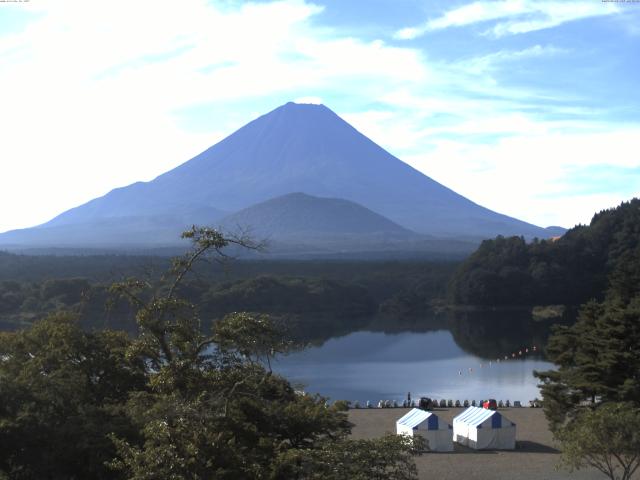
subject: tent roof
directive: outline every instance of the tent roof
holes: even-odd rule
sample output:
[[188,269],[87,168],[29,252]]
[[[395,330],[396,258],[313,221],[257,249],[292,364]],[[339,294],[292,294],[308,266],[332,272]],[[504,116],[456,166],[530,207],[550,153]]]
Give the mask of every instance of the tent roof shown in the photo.
[[414,428],[429,418],[433,413],[422,410],[421,409],[413,408],[409,412],[399,419],[398,419],[396,423],[408,426]]
[[462,422],[471,426],[476,427],[481,424],[488,419],[495,415],[502,416],[499,412],[493,410],[476,407],[470,407],[454,418],[454,421]]

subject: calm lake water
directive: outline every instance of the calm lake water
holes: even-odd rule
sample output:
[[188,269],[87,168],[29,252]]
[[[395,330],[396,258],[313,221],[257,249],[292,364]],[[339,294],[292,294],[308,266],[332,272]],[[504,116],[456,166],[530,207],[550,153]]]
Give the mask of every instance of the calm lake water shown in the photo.
[[[482,358],[466,352],[457,344],[451,332],[445,330],[427,332],[385,333],[360,331],[326,341],[323,345],[292,354],[278,360],[274,369],[296,384],[303,384],[305,391],[320,394],[334,400],[339,399],[377,402],[381,399],[402,401],[410,391],[413,399],[423,396],[439,399],[478,400],[488,398],[518,400],[527,405],[529,400],[541,397],[532,371],[550,369],[553,365],[532,354],[504,361],[504,355],[511,357],[512,351],[502,351],[500,364],[496,362],[497,352],[489,365],[489,358]],[[533,345],[522,345],[523,349]]]

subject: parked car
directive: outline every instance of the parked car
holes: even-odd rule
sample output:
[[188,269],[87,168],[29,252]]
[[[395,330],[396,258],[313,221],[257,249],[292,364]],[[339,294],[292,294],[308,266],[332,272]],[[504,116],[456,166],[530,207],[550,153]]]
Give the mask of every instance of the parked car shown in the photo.
[[498,406],[496,400],[494,399],[488,399],[490,400],[486,400],[482,405],[484,409],[497,410]]

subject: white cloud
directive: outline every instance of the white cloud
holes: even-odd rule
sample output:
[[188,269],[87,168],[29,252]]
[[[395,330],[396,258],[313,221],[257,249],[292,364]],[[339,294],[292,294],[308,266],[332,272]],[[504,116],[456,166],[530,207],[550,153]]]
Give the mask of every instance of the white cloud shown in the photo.
[[341,116],[363,134],[377,142],[396,155],[416,147],[423,136],[422,129],[419,123],[414,116],[398,114],[392,111],[375,110],[373,111],[357,112],[340,114]]
[[[224,8],[206,1],[136,0],[125,16],[115,3],[59,0],[55,3],[31,2],[23,4],[40,15],[22,32],[0,37],[0,129],[3,133],[0,151],[4,169],[0,181],[0,202],[7,207],[0,218],[0,230],[35,224],[118,186],[150,179],[193,156],[253,118],[283,99],[312,104],[341,98],[348,99],[332,106],[350,123],[397,156],[455,190],[488,207],[541,224],[571,224],[618,200],[618,196],[584,192],[577,198],[550,199],[549,195],[560,195],[570,183],[571,172],[579,165],[637,166],[639,130],[633,126],[616,133],[613,126],[595,121],[590,110],[566,91],[552,99],[529,86],[508,88],[493,75],[523,60],[567,53],[556,45],[542,44],[454,61],[433,60],[419,50],[351,37],[313,23],[323,7],[299,0],[255,4],[227,2]],[[429,29],[440,29],[492,20],[508,34],[524,27],[512,22],[563,20],[591,15],[596,7],[574,10],[557,6],[559,2],[523,1],[475,2],[429,22]],[[192,109],[206,110],[207,121],[192,130],[181,123]],[[607,12],[612,7],[598,2],[597,8]],[[586,2],[562,2],[579,6]],[[534,114],[544,108],[544,117]]]
[[577,20],[617,13],[619,10],[615,4],[610,3],[587,1],[589,2],[581,1],[576,2],[570,1],[561,2],[555,1],[553,2],[536,2],[531,4],[530,9],[527,13],[531,14],[528,18],[516,19],[498,23],[489,31],[498,37],[509,34],[518,34],[555,27],[564,23]]
[[485,74],[508,62],[516,62],[532,58],[549,57],[567,53],[567,50],[550,45],[543,46],[539,45],[534,46],[519,50],[503,50],[483,56],[475,57],[463,63],[462,67],[470,73],[479,74]]
[[570,21],[616,13],[620,11],[615,4],[596,1],[573,1],[513,0],[503,0],[501,1],[478,1],[449,10],[439,17],[431,19],[422,25],[400,29],[395,33],[394,38],[402,40],[410,40],[421,36],[429,32],[454,27],[461,27],[489,21],[499,21],[487,31],[498,37],[509,34],[517,34],[554,27]]
[[300,104],[312,104],[319,105],[323,103],[321,98],[316,96],[307,96],[303,97],[295,98],[294,102]]
[[126,7],[126,15],[116,2],[61,1],[24,3],[39,14],[22,32],[0,36],[0,127],[3,134],[0,151],[5,167],[0,180],[0,203],[15,206],[2,212],[0,231],[42,223],[56,214],[115,188],[140,180],[148,180],[190,158],[236,128],[253,118],[253,110],[226,118],[211,108],[215,131],[208,135],[190,131],[179,125],[175,112],[218,102],[250,104],[251,99],[262,99],[291,92],[316,92],[325,88],[349,91],[350,82],[366,80],[373,90],[397,83],[422,81],[429,73],[418,51],[388,46],[380,41],[368,42],[341,36],[313,26],[308,21],[323,10],[320,6],[300,0],[286,0],[263,4],[231,4],[221,7],[206,1],[140,0]]
[[[640,194],[640,176],[636,170],[640,165],[640,124],[626,124],[604,121],[605,115],[573,99],[547,101],[536,97],[535,91],[507,91],[499,84],[482,86],[483,95],[470,96],[469,92],[477,89],[475,78],[483,78],[502,63],[532,56],[565,53],[554,47],[534,46],[521,51],[504,51],[454,64],[431,65],[443,76],[423,90],[402,88],[390,91],[376,99],[387,107],[346,115],[358,129],[398,157],[434,179],[484,206],[541,225],[559,224],[565,226],[589,221],[594,212]],[[623,188],[620,174],[625,168],[629,171],[628,187]],[[618,183],[606,183],[616,177]]]
[[[578,170],[588,176],[590,167],[623,168],[640,168],[640,124],[620,130],[611,130],[598,133],[557,133],[540,126],[539,133],[525,133],[524,129],[519,134],[502,138],[493,143],[481,144],[455,140],[433,139],[434,148],[427,154],[408,156],[403,159],[433,178],[478,203],[494,210],[544,226],[551,225],[573,226],[578,223],[587,223],[595,212],[629,199],[629,193],[603,185],[596,168],[589,183],[603,187],[590,191],[589,185],[575,185],[571,175]],[[640,188],[640,178],[635,178],[635,184]],[[640,190],[630,193],[640,195]]]

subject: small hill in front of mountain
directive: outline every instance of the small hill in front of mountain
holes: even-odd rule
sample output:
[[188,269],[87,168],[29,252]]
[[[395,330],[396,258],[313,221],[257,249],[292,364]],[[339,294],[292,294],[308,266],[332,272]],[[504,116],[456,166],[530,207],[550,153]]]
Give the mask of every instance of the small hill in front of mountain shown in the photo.
[[343,235],[359,235],[364,237],[375,235],[401,239],[416,238],[417,234],[354,202],[337,198],[323,198],[300,193],[291,193],[256,204],[223,218],[220,222],[225,230],[248,227],[256,236],[281,239],[332,237]]
[[266,245],[267,255],[274,257],[315,258],[337,258],[341,256],[366,258],[395,257],[461,258],[472,252],[478,242],[460,240],[444,239],[418,234],[405,228],[377,213],[352,201],[338,198],[324,198],[298,192],[280,196],[254,205],[223,218],[218,226],[221,230],[236,236],[244,236]]

